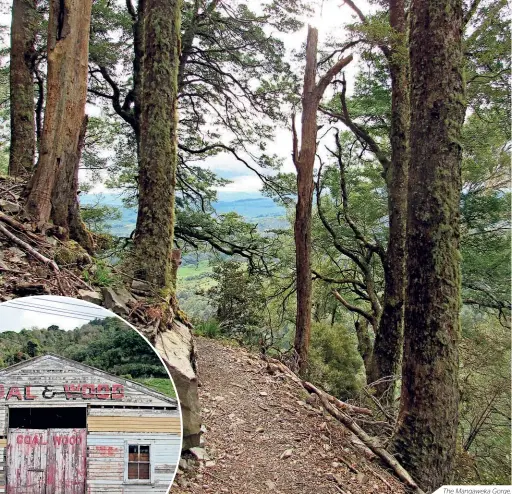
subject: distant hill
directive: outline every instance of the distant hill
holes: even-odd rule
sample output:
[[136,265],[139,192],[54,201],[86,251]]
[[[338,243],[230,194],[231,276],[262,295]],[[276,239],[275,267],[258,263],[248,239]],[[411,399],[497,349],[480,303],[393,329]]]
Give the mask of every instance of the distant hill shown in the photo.
[[[225,214],[231,212],[235,212],[242,216],[248,221],[258,223],[260,230],[267,230],[273,228],[280,228],[286,226],[285,212],[285,208],[275,203],[272,199],[262,196],[250,196],[250,197],[233,200],[221,200],[215,203],[214,206],[218,214]],[[120,236],[129,236],[135,227],[137,214],[136,209],[124,207],[120,194],[88,194],[80,197],[80,202],[83,206],[99,204],[117,207],[121,212],[121,219],[114,221],[110,224],[112,234]],[[237,195],[234,197],[241,197]]]

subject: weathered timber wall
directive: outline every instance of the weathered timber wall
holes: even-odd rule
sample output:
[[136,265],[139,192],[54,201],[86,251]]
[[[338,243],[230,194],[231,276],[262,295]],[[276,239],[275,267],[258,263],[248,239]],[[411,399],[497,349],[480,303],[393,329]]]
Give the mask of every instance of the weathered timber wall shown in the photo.
[[[88,459],[87,494],[98,494],[106,492],[118,494],[145,493],[150,489],[152,493],[166,493],[173,476],[176,466],[175,461],[179,460],[180,448],[180,439],[178,435],[173,437],[167,434],[154,434],[126,433],[122,434],[96,433],[90,432],[88,436],[88,446],[89,452]],[[127,444],[149,444],[152,467],[151,475],[153,483],[151,487],[147,485],[127,485],[125,479],[125,457]]]

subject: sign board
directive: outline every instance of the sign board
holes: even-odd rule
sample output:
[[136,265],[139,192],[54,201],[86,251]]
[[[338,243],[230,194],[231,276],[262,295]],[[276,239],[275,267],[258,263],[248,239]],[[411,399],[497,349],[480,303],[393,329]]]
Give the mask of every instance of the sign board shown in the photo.
[[123,384],[111,384],[107,383],[101,384],[95,384],[85,383],[83,384],[43,385],[9,386],[4,384],[0,384],[0,401],[10,402],[15,401],[36,401],[57,399],[74,400],[112,400],[121,401],[125,396]]

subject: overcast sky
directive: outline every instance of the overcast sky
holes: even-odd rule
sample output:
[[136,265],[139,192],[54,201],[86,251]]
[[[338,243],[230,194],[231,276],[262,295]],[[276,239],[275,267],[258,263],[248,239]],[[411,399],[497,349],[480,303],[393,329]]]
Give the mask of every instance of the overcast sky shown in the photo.
[[[293,50],[298,50],[306,40],[308,23],[319,29],[319,48],[326,40],[334,38],[342,41],[346,32],[343,25],[355,22],[356,18],[351,9],[343,4],[343,0],[325,0],[316,2],[315,15],[304,19],[306,24],[301,30],[292,34],[277,34],[283,40],[289,57]],[[262,184],[258,177],[230,155],[223,154],[208,159],[203,165],[213,170],[221,176],[229,179],[233,182],[222,189],[224,193],[229,192],[237,193],[242,192],[257,194]],[[276,154],[284,159],[283,172],[296,172],[291,158],[292,141],[291,130],[280,125],[275,132],[275,137],[266,150],[268,154]],[[356,73],[357,57],[345,70],[347,81],[347,92],[351,94]],[[372,8],[366,0],[361,0],[357,5],[366,13],[370,12]],[[300,127],[300,114],[297,118],[298,129]]]
[[112,317],[116,315],[110,311],[91,303],[69,297],[51,296],[35,296],[16,299],[0,304],[0,332],[9,331],[18,331],[35,327],[40,328],[47,328],[52,325],[57,325],[60,329],[69,330],[79,327],[98,317]]
[[[319,47],[330,37],[342,40],[345,33],[344,26],[357,20],[355,15],[349,7],[343,4],[343,0],[318,0],[312,3],[316,5],[314,15],[306,17],[304,21],[319,29]],[[257,195],[262,184],[258,177],[232,156],[227,154],[221,154],[206,160],[202,165],[213,170],[219,175],[233,182],[223,189],[223,196],[242,192]],[[268,154],[274,153],[285,159],[284,172],[294,172],[294,168],[291,158],[291,131],[281,126],[275,131],[275,137],[266,150]],[[300,30],[294,34],[271,33],[278,36],[284,41],[289,57],[293,50],[299,49],[306,39],[307,31],[307,24]],[[348,83],[347,88],[348,94],[352,91],[357,62],[356,58],[345,70]],[[372,7],[367,0],[361,0],[358,4],[359,8],[365,13],[371,12]],[[7,27],[10,23],[10,14],[3,12],[0,16],[0,22]],[[93,192],[111,192],[100,184],[95,187]],[[97,114],[97,110],[88,105],[87,112],[91,114]],[[253,6],[257,0],[250,0],[249,4]],[[8,37],[4,35],[4,43],[8,41]],[[11,4],[13,0],[8,0],[6,4]],[[124,4],[125,0],[115,0]],[[297,120],[301,121],[299,115]]]

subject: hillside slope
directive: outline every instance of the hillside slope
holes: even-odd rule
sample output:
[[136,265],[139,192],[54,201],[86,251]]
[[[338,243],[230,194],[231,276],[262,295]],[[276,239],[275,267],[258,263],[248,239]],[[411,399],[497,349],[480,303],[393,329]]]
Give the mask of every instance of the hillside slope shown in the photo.
[[216,340],[196,339],[203,422],[206,427],[205,446],[210,460],[199,465],[185,461],[181,461],[181,471],[170,494],[212,493],[249,494],[272,493],[314,494],[406,493],[405,488],[394,476],[383,468],[376,457],[368,450],[346,429],[323,410],[304,389],[283,374],[269,375],[265,360],[242,349],[227,346]]

